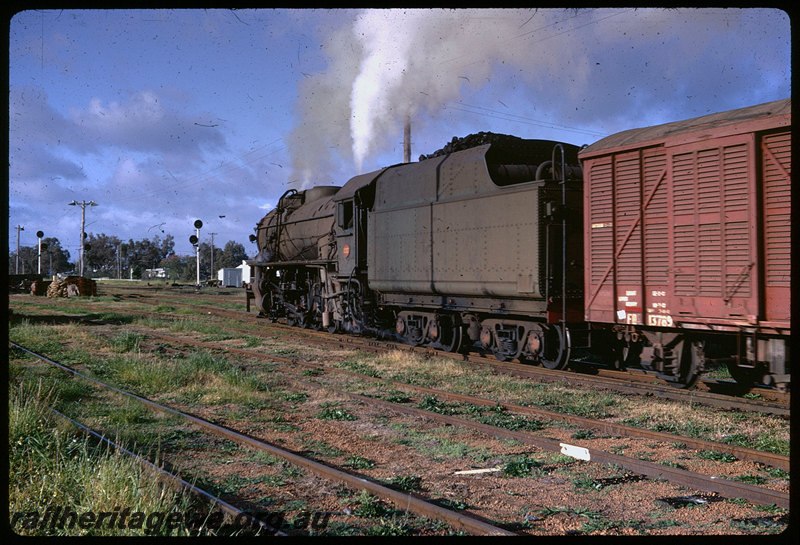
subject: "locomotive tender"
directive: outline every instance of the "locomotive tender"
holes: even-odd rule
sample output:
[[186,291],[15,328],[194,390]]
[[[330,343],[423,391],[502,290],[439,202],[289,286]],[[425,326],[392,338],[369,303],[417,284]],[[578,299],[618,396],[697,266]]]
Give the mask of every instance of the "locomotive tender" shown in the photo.
[[709,358],[725,360],[736,381],[789,385],[791,101],[787,100],[615,134],[582,149],[566,143],[481,133],[476,146],[452,144],[416,163],[399,164],[354,177],[344,185],[287,191],[254,230],[259,252],[249,263],[256,269],[253,290],[259,313],[300,327],[393,336],[406,343],[458,351],[475,344],[502,360],[516,359],[560,370],[568,364],[572,348],[589,348],[617,367],[643,365],[680,388],[694,385]]

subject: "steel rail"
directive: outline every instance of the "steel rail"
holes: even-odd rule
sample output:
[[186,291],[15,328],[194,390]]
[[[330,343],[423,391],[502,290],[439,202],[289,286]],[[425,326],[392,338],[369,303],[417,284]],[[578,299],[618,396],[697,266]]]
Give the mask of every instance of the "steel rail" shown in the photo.
[[238,520],[243,515],[251,524],[255,524],[271,535],[282,536],[287,536],[287,534],[271,526],[248,513],[232,505],[204,490],[199,488],[176,475],[118,444],[92,429],[72,418],[51,407],[47,407],[51,412],[66,420],[86,433],[122,452],[135,460],[140,464],[157,472],[158,476],[171,484],[175,484],[181,489],[213,502],[213,506],[219,507],[222,511]]
[[[585,374],[569,369],[558,371],[511,362],[500,362],[487,357],[475,354],[450,353],[428,347],[419,347],[374,339],[336,335],[328,338],[326,333],[314,332],[321,334],[320,342],[339,343],[341,348],[359,348],[375,352],[386,350],[406,351],[486,365],[501,373],[548,382],[562,382],[581,386],[604,387],[617,392],[647,396],[654,395],[664,399],[693,403],[701,403],[712,407],[759,412],[785,417],[789,417],[790,409],[788,404],[747,399],[707,391],[678,389],[662,384],[656,384],[644,381],[638,376],[631,378],[622,378]],[[210,306],[185,303],[177,303],[219,314],[234,314],[241,317],[241,311]],[[284,326],[290,331],[297,329]],[[147,312],[129,310],[128,312]],[[305,335],[312,335],[307,330]]]
[[619,424],[559,413],[533,407],[503,402],[466,394],[462,394],[364,375],[350,370],[339,369],[271,354],[266,354],[209,342],[186,339],[151,332],[146,335],[169,341],[222,350],[246,356],[282,362],[309,368],[322,368],[329,373],[355,375],[360,379],[379,384],[384,384],[438,396],[452,400],[486,406],[501,406],[512,412],[566,422],[588,429],[597,429],[606,433],[663,441],[679,441],[694,449],[719,451],[731,454],[740,459],[766,464],[787,471],[791,470],[789,457],[780,454],[760,451],[743,447],[661,432]]
[[[511,362],[498,362],[492,359],[476,355],[448,353],[427,347],[418,347],[375,340],[335,336],[329,339],[319,338],[320,343],[334,344],[343,349],[362,349],[377,353],[387,350],[405,351],[486,365],[501,373],[547,382],[559,382],[581,386],[603,387],[616,392],[647,396],[655,395],[663,399],[692,403],[700,403],[711,407],[758,412],[784,417],[790,417],[790,405],[786,404],[738,398],[717,393],[676,389],[672,387],[608,377],[599,377],[567,371],[554,371]],[[238,311],[193,305],[186,306],[212,309],[216,312],[240,314]],[[154,314],[150,311],[129,310],[124,311],[136,314]],[[99,322],[73,315],[72,319],[93,323]],[[259,332],[247,332],[256,335],[267,335]],[[294,330],[286,325],[287,330]]]
[[[586,428],[602,430],[606,433],[660,440],[679,440],[692,448],[703,450],[712,450],[731,454],[740,459],[761,463],[787,471],[791,468],[788,456],[743,447],[681,436],[618,424],[558,413],[532,407],[505,403],[501,403],[506,409],[521,413],[563,421]],[[260,353],[236,348],[149,332],[148,335],[170,341],[227,350],[245,355],[300,365],[319,367],[319,365],[306,363],[295,359]],[[498,405],[496,401],[468,395],[427,388],[405,383],[392,382],[360,374],[362,379],[395,384],[395,386],[408,388],[455,400],[485,405]],[[336,373],[351,372],[333,368],[325,369]],[[341,340],[334,339],[327,342],[342,346]],[[92,322],[82,317],[73,317],[77,320]],[[412,348],[402,344],[403,349]]]
[[429,517],[444,521],[454,528],[479,535],[500,535],[511,536],[519,535],[488,523],[476,516],[457,513],[425,501],[415,496],[394,490],[366,478],[353,475],[299,455],[290,451],[198,417],[158,403],[138,395],[120,389],[88,376],[23,347],[9,340],[9,344],[39,359],[109,390],[134,399],[159,411],[179,416],[201,427],[225,438],[256,449],[266,451],[295,465],[307,469],[320,476],[342,482],[356,489],[363,489],[390,501],[399,507],[425,517]]
[[[558,452],[577,459],[603,464],[614,465],[654,479],[662,479],[681,486],[703,491],[716,493],[729,497],[740,497],[757,504],[774,505],[789,509],[790,499],[789,494],[736,481],[732,481],[704,475],[685,470],[605,452],[597,449],[586,448],[532,435],[526,432],[502,428],[459,417],[432,412],[341,390],[334,390],[356,400],[412,416],[421,417],[476,430],[495,437],[514,440],[553,452]],[[334,388],[295,379],[291,380],[307,388]]]

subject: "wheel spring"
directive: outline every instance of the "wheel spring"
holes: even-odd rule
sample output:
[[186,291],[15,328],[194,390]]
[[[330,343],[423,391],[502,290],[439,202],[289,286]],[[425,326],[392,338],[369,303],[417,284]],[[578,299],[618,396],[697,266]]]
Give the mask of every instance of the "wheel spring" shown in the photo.
[[498,343],[500,350],[505,353],[515,353],[517,350],[517,342],[513,340],[509,339],[498,339]]
[[517,344],[515,331],[510,329],[498,329],[496,333],[497,342],[499,350],[504,353],[515,353],[517,350]]

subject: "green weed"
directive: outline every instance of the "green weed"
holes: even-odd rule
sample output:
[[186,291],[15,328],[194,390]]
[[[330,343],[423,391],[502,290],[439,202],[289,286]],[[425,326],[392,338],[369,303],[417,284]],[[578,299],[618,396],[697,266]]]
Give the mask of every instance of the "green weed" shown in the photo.
[[718,451],[708,450],[702,450],[697,452],[697,456],[702,459],[714,461],[718,461],[726,463],[731,463],[737,461],[737,458],[731,454]]
[[508,477],[524,477],[529,476],[533,469],[540,466],[541,462],[526,456],[520,456],[505,463],[502,468],[502,475]]
[[323,420],[335,420],[348,421],[357,420],[357,417],[349,412],[345,409],[340,407],[328,407],[319,412],[316,417]]
[[388,484],[390,487],[405,491],[419,490],[421,487],[421,477],[417,476],[396,476],[391,479]]
[[375,465],[373,461],[361,456],[350,456],[347,460],[344,465],[356,469],[371,469]]

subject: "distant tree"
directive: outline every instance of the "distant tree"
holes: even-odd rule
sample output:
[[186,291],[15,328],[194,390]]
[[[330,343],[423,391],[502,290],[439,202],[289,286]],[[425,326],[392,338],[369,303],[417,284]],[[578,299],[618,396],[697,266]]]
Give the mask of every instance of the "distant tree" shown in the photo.
[[43,272],[45,265],[45,255],[47,255],[48,273],[50,275],[71,270],[73,266],[70,262],[70,252],[62,247],[60,241],[54,237],[46,237],[42,239],[42,266]]
[[20,274],[34,274],[37,272],[38,258],[38,251],[36,247],[25,247],[21,246],[19,250],[19,260],[17,260],[17,255],[16,251],[11,253],[10,266],[10,273],[14,274],[18,272]]
[[163,242],[157,234],[153,239],[129,240],[124,250],[125,261],[126,267],[133,268],[135,277],[137,268],[140,274],[146,269],[157,268],[159,263],[165,258],[174,253],[174,238],[168,234]]
[[196,282],[196,259],[194,254],[193,254],[186,257],[186,261],[187,265],[185,270],[179,280],[190,282],[193,284]]
[[[200,276],[201,282],[205,279],[209,278],[210,267],[210,244],[206,242],[201,242],[199,245],[200,267]],[[194,274],[192,277],[193,280],[196,279],[196,259],[194,255],[190,257],[191,265],[191,269]]]
[[[159,261],[158,266],[166,269],[167,273],[169,279],[174,281],[183,280],[189,280],[195,269],[190,269],[189,264],[189,258],[186,256],[181,256],[173,254]],[[194,260],[192,260],[192,264],[194,264]]]
[[243,245],[234,241],[228,241],[225,245],[219,260],[220,263],[219,268],[231,268],[238,267],[242,262],[248,258],[246,251]]
[[[61,247],[60,241],[54,237],[44,237],[42,241],[41,270],[43,275],[48,276],[61,272],[68,272],[73,268],[73,264],[69,263],[70,255],[69,251]],[[20,259],[19,272],[27,274],[37,273],[38,267],[38,242],[36,246],[20,247]],[[15,248],[9,255],[9,274],[15,274],[17,253]]]
[[[211,269],[212,264],[211,255],[211,247],[209,243],[205,242],[200,242],[200,266],[201,280],[216,278],[217,271],[222,268],[233,268],[238,266],[248,257],[243,245],[232,241],[228,241],[223,248],[215,246],[214,249],[213,272]],[[196,281],[196,269],[195,260],[192,256],[191,263],[195,276],[193,277]]]
[[[211,245],[207,242],[202,242],[199,244],[200,264],[200,272],[201,282],[209,279],[213,279],[217,277],[217,271],[222,268],[235,267],[239,266],[244,259],[247,259],[246,251],[242,245],[233,241],[228,241],[223,248],[214,247],[213,271],[212,272]],[[196,281],[196,257],[193,255],[187,257],[189,271],[187,272],[185,280],[189,280]]]
[[[85,242],[84,251],[85,275],[90,276],[116,276],[120,267],[120,276],[125,277],[132,273],[133,277],[140,278],[144,269],[157,268],[161,261],[174,254],[174,236],[167,234],[163,240],[158,236],[149,239],[121,241],[117,236],[102,234],[88,233]],[[70,256],[69,252],[62,248],[60,241],[55,237],[42,238],[42,274],[46,275],[75,270],[76,265],[69,262]],[[20,273],[36,273],[38,264],[38,246],[20,248]],[[9,252],[9,274],[14,274],[16,269],[16,250]]]
[[86,246],[84,256],[86,270],[91,270],[99,276],[107,276],[116,275],[117,269],[117,254],[120,243],[119,237],[111,236],[101,233],[100,235],[90,234],[86,240]]
[[213,264],[215,271],[211,272],[211,266],[212,262],[211,257],[211,247],[209,243],[205,242],[200,242],[200,263],[201,279],[215,277],[217,271],[221,266],[219,261],[222,253],[222,249],[216,246],[214,248],[214,257]]
[[[166,259],[166,257],[174,254],[174,238],[171,234],[167,234],[164,240],[160,244],[161,253]],[[159,240],[157,236],[155,240]]]

